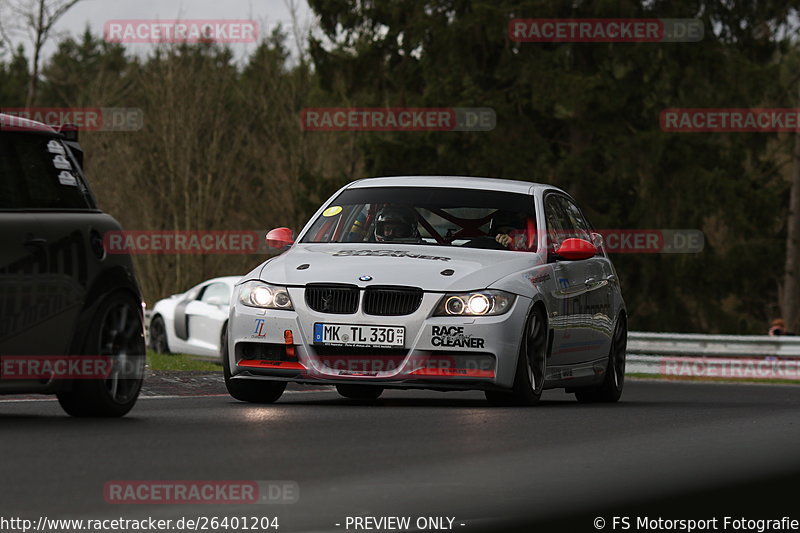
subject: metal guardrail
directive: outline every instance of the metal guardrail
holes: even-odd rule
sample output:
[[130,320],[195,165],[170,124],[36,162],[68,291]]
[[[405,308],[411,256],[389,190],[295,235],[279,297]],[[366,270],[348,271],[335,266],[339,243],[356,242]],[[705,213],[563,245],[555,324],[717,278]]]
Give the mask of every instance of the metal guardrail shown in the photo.
[[668,333],[628,332],[628,354],[659,356],[720,357],[759,357],[800,358],[800,336],[765,336],[682,334]]
[[780,380],[800,381],[800,337],[788,336],[773,337],[768,336],[713,335],[635,332],[630,332],[628,338],[626,373],[654,375],[673,377],[692,377],[734,379]]

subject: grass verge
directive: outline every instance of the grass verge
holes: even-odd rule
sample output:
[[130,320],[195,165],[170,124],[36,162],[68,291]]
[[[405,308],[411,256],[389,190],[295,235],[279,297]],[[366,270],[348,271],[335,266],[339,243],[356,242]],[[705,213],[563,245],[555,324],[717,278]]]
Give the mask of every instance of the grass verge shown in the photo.
[[626,373],[626,377],[670,381],[705,382],[734,383],[776,384],[783,384],[800,385],[800,381],[796,380],[778,379],[739,378],[739,379],[720,377],[684,376],[666,376],[659,374],[637,373]]
[[202,360],[193,356],[185,354],[163,354],[148,350],[147,353],[147,362],[150,369],[158,371],[172,371],[176,370],[183,371],[197,371],[222,372],[222,365],[206,360]]

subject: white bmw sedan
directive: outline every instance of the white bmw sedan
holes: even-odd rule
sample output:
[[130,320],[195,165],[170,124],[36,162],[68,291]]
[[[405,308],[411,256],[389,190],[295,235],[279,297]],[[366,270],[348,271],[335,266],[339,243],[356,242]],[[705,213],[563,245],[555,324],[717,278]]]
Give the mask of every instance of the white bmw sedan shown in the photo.
[[150,349],[160,353],[182,353],[207,357],[219,360],[227,331],[227,325],[231,296],[235,284],[241,276],[229,276],[211,279],[203,282],[183,293],[174,295],[158,301],[154,306],[150,318],[148,334]]
[[346,185],[325,202],[295,239],[288,228],[273,229],[267,236],[268,245],[286,250],[244,276],[235,288],[230,310],[229,337],[223,360],[226,385],[232,397],[249,402],[273,402],[280,397],[288,382],[333,384],[344,397],[375,400],[385,388],[454,390],[479,389],[492,403],[524,405],[536,404],[544,388],[563,388],[585,402],[617,402],[623,390],[627,331],[626,311],[614,268],[585,214],[567,193],[550,185],[486,178],[420,176],[363,179]]

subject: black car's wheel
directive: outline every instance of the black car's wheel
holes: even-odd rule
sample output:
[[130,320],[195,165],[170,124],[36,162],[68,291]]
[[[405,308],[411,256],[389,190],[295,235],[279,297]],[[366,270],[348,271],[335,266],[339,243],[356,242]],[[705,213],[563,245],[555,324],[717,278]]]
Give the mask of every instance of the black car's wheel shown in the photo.
[[578,401],[584,403],[605,402],[609,403],[616,402],[620,399],[624,385],[626,358],[627,336],[627,326],[625,317],[621,315],[618,320],[612,339],[607,369],[603,383],[598,387],[576,390],[575,394]]
[[287,385],[287,382],[258,380],[235,380],[231,378],[231,373],[227,342],[228,334],[228,324],[226,323],[222,335],[223,342],[221,349],[224,379],[226,387],[230,395],[237,400],[245,402],[266,404],[275,402],[281,397]]
[[150,348],[157,353],[170,354],[165,323],[163,319],[160,315],[156,315],[151,322],[149,330],[149,334]]
[[384,390],[382,387],[366,385],[360,385],[340,384],[336,386],[337,392],[342,396],[351,399],[372,401],[380,397]]
[[531,312],[526,322],[517,363],[514,385],[510,392],[498,391],[486,391],[485,396],[490,403],[502,405],[532,405],[538,402],[543,391],[546,373],[547,341],[547,326],[545,313],[542,307],[536,305]]
[[119,417],[128,413],[137,400],[142,384],[145,361],[145,346],[143,334],[143,323],[140,304],[134,297],[122,291],[111,295],[101,304],[90,327],[84,352],[87,356],[101,356],[111,362],[111,373],[104,379],[76,379],[71,390],[57,394],[59,403],[69,415],[83,417]]

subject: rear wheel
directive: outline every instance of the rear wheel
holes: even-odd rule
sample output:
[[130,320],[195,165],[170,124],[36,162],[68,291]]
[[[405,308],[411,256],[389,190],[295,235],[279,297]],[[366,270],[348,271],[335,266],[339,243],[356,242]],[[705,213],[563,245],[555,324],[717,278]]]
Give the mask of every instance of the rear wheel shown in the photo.
[[286,388],[287,383],[278,381],[232,379],[228,349],[228,325],[226,322],[221,337],[221,352],[225,385],[230,395],[237,400],[245,402],[266,404],[275,402],[281,397]]
[[91,325],[84,351],[85,355],[107,357],[112,365],[111,374],[105,379],[82,379],[74,381],[72,390],[57,394],[58,402],[68,414],[78,417],[120,417],[130,411],[137,399],[142,385],[145,361],[145,346],[143,334],[143,323],[140,304],[133,296],[123,292],[118,292],[111,295],[101,304]]
[[381,387],[366,385],[358,385],[340,384],[335,386],[339,394],[344,397],[359,400],[375,400],[380,397],[384,389]]
[[485,391],[486,399],[491,403],[501,405],[532,405],[538,402],[543,391],[546,372],[547,340],[547,325],[543,307],[535,306],[526,322],[524,333],[517,362],[514,384],[512,390],[508,392],[500,391]]
[[576,390],[575,394],[578,401],[584,403],[611,403],[616,402],[620,399],[624,385],[626,358],[627,336],[627,327],[625,319],[621,314],[618,320],[612,339],[607,369],[603,383],[598,387]]
[[164,320],[160,315],[156,315],[151,322],[149,330],[149,334],[150,348],[157,353],[168,354],[170,353],[167,337],[167,334]]

